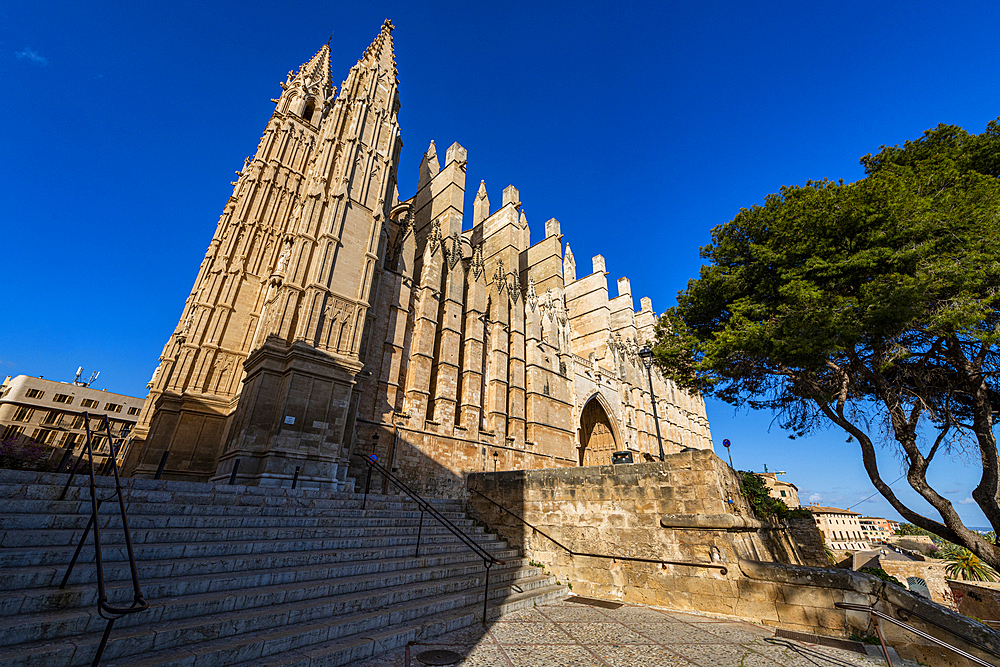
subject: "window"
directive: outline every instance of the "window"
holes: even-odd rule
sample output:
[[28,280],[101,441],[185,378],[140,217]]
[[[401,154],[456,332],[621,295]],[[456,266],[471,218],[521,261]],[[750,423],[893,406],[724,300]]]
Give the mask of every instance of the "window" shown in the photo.
[[3,435],[3,439],[13,439],[18,437],[23,434],[24,428],[23,426],[16,426],[12,425],[5,428]]
[[111,403],[107,403],[105,406],[105,411],[115,412],[116,413],[121,411],[123,405]]
[[21,406],[15,412],[12,418],[14,421],[18,421],[25,422],[29,421],[34,411],[32,408]]
[[133,416],[139,414],[141,410],[139,407],[131,407],[129,408],[128,409],[128,414]]
[[55,425],[59,423],[60,419],[62,413],[55,411],[50,411],[42,418],[41,423],[47,425]]
[[56,394],[53,398],[54,402],[66,404],[71,404],[73,399],[72,395],[60,394]]
[[906,580],[907,585],[911,592],[924,597],[930,599],[930,593],[926,581],[922,578],[914,576],[909,576]]
[[44,429],[36,429],[32,437],[35,442],[39,444],[46,445],[50,442],[55,434],[55,431]]
[[783,490],[781,490],[780,493],[781,497],[786,497],[786,492]]
[[25,393],[26,398],[41,398],[44,394],[43,390],[33,389],[28,389]]
[[103,446],[106,439],[105,436],[99,435],[94,435],[91,439],[91,444],[92,448],[95,452],[101,450]]
[[81,441],[83,436],[79,434],[68,434],[64,441],[63,446],[68,449],[75,448]]
[[90,399],[83,399],[81,402],[81,406],[85,408],[96,408],[98,405],[98,401]]
[[70,426],[70,428],[75,429],[83,429],[85,422],[83,415],[77,415],[74,420]]

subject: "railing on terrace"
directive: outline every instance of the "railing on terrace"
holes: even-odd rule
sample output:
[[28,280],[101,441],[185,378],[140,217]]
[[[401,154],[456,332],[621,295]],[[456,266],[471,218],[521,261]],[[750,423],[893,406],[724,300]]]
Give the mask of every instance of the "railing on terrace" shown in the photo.
[[[975,663],[988,667],[996,667],[989,663],[954,646],[932,636],[906,623],[880,611],[871,606],[850,603],[836,602],[835,607],[842,609],[867,613],[876,621],[875,625],[877,634],[888,666],[892,667],[892,662],[879,624],[876,619],[883,619],[955,653]],[[925,618],[910,610],[904,610],[900,608],[897,613],[902,612],[907,615],[917,616],[923,620],[958,637],[985,652],[1000,657],[997,652],[974,641],[947,627]]]
[[377,458],[374,452],[366,458],[366,464],[369,468],[362,507],[366,507],[368,494],[371,482],[372,471],[378,471],[383,477],[394,485],[415,503],[421,512],[416,545],[415,556],[419,555],[421,537],[424,514],[428,513],[482,559],[486,570],[483,604],[483,625],[487,623],[487,611],[490,569],[494,565],[503,565],[507,563],[491,554],[471,537],[455,525],[428,502],[387,469],[377,462]]
[[717,569],[724,575],[729,571],[726,566],[718,563],[711,563],[642,558],[618,555],[600,554],[576,551],[564,545],[557,540],[528,522],[521,517],[479,491],[475,488],[471,488],[470,491],[480,496],[498,508],[516,519],[536,533],[541,535],[557,546],[571,555],[614,560],[660,564],[661,566],[674,565],[702,568]]
[[[115,480],[115,489],[108,497],[101,499],[97,494],[92,437],[89,415],[86,411],[83,415],[86,432],[86,453],[89,463],[89,482],[91,505],[91,515],[60,586],[61,590],[67,585],[72,571],[80,555],[89,532],[93,529],[95,549],[96,576],[98,591],[98,614],[108,622],[92,663],[92,667],[98,666],[108,641],[114,622],[125,615],[146,610],[149,606],[141,591],[118,467],[116,459],[117,454],[111,433],[109,419],[103,415],[103,423],[110,449],[110,464]],[[108,597],[105,585],[101,541],[100,524],[98,514],[102,503],[117,496],[124,535],[124,540],[130,569],[133,592],[133,600],[130,607],[119,607],[108,603]],[[72,482],[78,466],[74,465],[59,500],[64,499]]]

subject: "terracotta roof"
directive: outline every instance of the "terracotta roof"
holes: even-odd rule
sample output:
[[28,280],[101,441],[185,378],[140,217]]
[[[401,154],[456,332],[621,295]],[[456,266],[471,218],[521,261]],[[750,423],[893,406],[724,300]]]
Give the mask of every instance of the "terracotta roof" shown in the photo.
[[815,505],[810,505],[805,508],[814,513],[823,513],[842,514],[856,516],[861,516],[860,514],[848,510],[832,507],[827,507]]

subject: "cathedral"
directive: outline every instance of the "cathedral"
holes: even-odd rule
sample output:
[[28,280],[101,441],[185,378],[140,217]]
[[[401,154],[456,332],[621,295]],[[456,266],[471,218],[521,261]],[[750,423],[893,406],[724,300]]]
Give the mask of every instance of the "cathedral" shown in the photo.
[[629,451],[637,464],[689,448],[712,449],[704,402],[644,366],[638,350],[652,339],[656,316],[648,297],[636,309],[628,278],[619,278],[611,297],[605,260],[600,254],[579,270],[557,219],[550,219],[532,236],[516,187],[508,185],[492,206],[484,183],[478,184],[471,212],[464,211],[467,151],[456,142],[440,154],[432,141],[420,162],[417,192],[402,200],[395,184],[402,142],[391,24],[388,20],[337,90],[332,84],[328,44],[286,79],[256,150],[238,174],[177,325],[163,349],[125,459],[127,474],[196,481],[235,481],[240,484],[350,490],[371,452],[419,491],[452,494],[469,472],[610,464],[614,451]]

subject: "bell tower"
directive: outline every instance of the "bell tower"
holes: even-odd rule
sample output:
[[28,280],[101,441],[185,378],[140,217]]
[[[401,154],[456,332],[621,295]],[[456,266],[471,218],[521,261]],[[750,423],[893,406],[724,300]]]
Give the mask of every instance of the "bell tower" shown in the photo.
[[297,467],[300,485],[336,489],[343,485],[354,376],[362,367],[358,354],[381,232],[395,186],[396,163],[401,145],[397,116],[399,106],[390,21],[386,21],[377,37],[349,73],[337,98],[331,82],[328,44],[281,83],[282,91],[253,158],[247,158],[221,217],[181,317],[160,358],[125,467],[133,474],[150,477],[167,450],[166,478],[200,481],[228,478],[235,466],[240,484],[289,485]]

